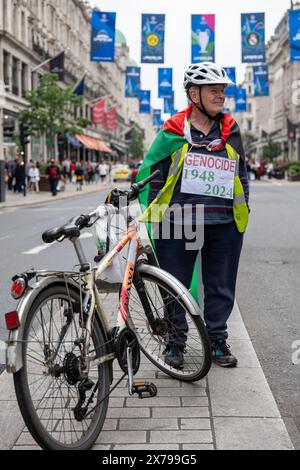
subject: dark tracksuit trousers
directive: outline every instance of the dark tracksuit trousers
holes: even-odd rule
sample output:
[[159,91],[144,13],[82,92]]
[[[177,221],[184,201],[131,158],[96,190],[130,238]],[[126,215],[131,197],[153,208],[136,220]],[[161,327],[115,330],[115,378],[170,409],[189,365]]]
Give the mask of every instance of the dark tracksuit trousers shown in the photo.
[[[202,259],[202,277],[204,288],[204,318],[208,333],[212,341],[228,339],[227,323],[235,302],[236,283],[240,256],[243,243],[243,234],[239,234],[235,221],[226,224],[214,225],[205,225],[204,234],[204,244],[201,251]],[[195,264],[199,252],[186,250],[186,242],[184,238],[177,240],[172,237],[168,240],[160,239],[155,240],[156,249],[161,268],[171,273],[188,288],[190,288]],[[180,309],[176,314],[176,327],[181,329],[187,333],[188,329],[184,311]]]

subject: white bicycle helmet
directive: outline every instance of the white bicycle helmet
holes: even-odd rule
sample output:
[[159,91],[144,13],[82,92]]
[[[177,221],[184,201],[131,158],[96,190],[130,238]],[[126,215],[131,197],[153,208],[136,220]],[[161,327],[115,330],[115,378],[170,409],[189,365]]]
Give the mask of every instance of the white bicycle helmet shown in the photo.
[[224,69],[220,66],[214,63],[210,62],[204,62],[202,63],[192,64],[185,73],[184,80],[184,88],[187,89],[188,85],[194,85],[199,86],[204,85],[223,84],[227,86],[234,85],[234,84]]

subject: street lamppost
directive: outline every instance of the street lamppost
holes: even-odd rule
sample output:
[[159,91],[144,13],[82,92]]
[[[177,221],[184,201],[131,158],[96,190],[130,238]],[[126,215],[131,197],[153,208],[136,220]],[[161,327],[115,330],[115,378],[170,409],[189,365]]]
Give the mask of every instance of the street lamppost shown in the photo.
[[3,111],[5,104],[6,100],[5,99],[5,89],[6,89],[4,81],[0,81],[0,202],[5,202],[5,191],[4,174],[5,170],[4,153],[4,147],[3,126]]
[[1,79],[0,81],[0,160],[4,159],[3,157],[4,151],[3,146],[4,148],[3,133],[3,110],[6,101],[5,96],[6,95],[5,90],[6,89],[5,84]]

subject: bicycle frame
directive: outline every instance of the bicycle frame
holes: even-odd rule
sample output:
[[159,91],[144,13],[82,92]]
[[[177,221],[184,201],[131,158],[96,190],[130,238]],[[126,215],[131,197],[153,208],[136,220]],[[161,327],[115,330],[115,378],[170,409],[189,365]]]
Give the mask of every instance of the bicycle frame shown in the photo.
[[[102,306],[100,295],[96,286],[96,281],[99,279],[106,269],[110,267],[115,257],[129,244],[127,260],[123,282],[121,290],[120,300],[117,319],[117,324],[115,332],[115,341],[118,336],[127,326],[126,322],[128,314],[130,296],[138,253],[141,246],[138,236],[136,224],[132,223],[124,236],[117,244],[102,260],[99,264],[94,278],[91,272],[86,275],[86,280],[92,300],[89,311],[87,325],[88,335],[85,347],[86,349],[86,357],[89,349],[89,345],[91,337],[93,317],[96,305],[99,316],[108,334],[110,329],[107,318]],[[98,365],[114,358],[113,354],[109,354],[100,358],[89,358],[89,365],[94,364]]]
[[[87,332],[84,356],[88,367],[92,364],[100,364],[114,359],[115,355],[110,353],[102,357],[88,358],[88,354],[92,332],[93,319],[96,311],[105,330],[106,338],[111,329],[105,312],[102,303],[101,297],[96,285],[96,281],[106,269],[110,267],[115,257],[129,244],[127,261],[121,293],[117,319],[116,337],[122,330],[126,328],[126,321],[128,313],[130,295],[138,252],[141,246],[138,236],[136,224],[132,223],[122,238],[114,248],[103,258],[98,267],[94,269],[88,264],[83,251],[80,239],[72,239],[71,241],[77,254],[82,270],[82,279],[86,286],[85,291],[86,295],[83,305],[83,310],[89,304],[87,315],[86,332]],[[23,367],[22,354],[22,341],[24,330],[24,325],[27,312],[34,301],[43,290],[59,280],[63,284],[68,283],[69,287],[79,288],[69,277],[67,282],[64,275],[76,273],[70,273],[41,271],[36,273],[37,278],[43,278],[38,280],[21,300],[17,308],[20,325],[19,329],[10,332],[7,344],[6,357],[6,364],[8,373],[15,373]]]
[[134,222],[130,226],[127,232],[117,244],[112,251],[107,254],[99,264],[96,274],[96,280],[100,279],[105,270],[110,267],[115,257],[129,244],[129,247],[125,272],[121,292],[119,309],[117,322],[119,331],[122,331],[126,326],[126,321],[128,314],[128,310],[131,288],[132,286],[138,252],[141,246],[139,240],[136,226]]

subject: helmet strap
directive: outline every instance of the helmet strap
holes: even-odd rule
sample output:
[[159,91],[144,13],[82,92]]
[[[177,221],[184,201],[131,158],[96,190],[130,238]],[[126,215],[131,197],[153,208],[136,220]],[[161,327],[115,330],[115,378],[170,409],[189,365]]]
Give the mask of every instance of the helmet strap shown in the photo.
[[202,96],[202,86],[199,86],[199,96],[201,107],[198,105],[196,105],[196,106],[200,112],[210,119],[210,120],[214,120],[215,118],[215,116],[210,115],[206,109],[203,103]]

